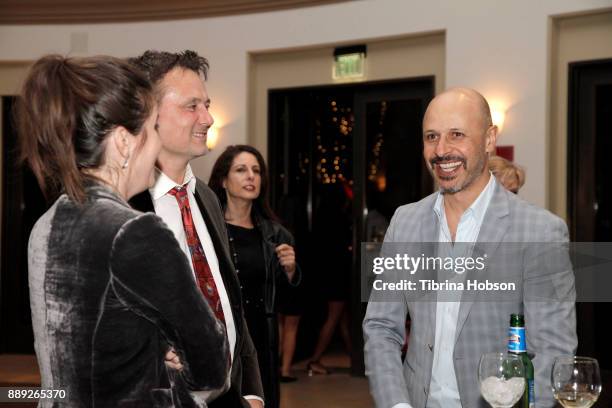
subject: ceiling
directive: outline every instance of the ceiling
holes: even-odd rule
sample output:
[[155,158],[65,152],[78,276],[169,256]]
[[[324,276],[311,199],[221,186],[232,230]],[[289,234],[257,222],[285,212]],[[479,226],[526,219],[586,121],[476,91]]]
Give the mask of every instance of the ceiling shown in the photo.
[[0,24],[66,24],[141,21],[182,19],[241,14],[296,8],[335,3],[352,0],[0,0]]

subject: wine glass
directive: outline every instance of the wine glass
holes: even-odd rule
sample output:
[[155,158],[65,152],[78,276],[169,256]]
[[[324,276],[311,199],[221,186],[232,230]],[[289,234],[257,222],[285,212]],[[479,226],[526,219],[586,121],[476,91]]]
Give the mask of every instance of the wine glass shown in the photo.
[[598,363],[596,359],[587,357],[571,356],[562,356],[556,358],[552,366],[551,379],[553,391],[555,397],[564,408],[590,408],[597,400],[602,388]]
[[481,393],[484,399],[494,408],[510,408],[519,400],[524,393],[525,389],[525,369],[521,357],[517,355],[498,352],[483,354],[480,359],[478,373]]

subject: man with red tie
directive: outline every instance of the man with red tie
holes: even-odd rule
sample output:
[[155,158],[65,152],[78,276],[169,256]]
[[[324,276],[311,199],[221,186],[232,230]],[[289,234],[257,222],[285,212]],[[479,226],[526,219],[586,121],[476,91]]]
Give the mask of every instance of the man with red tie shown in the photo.
[[209,61],[192,51],[177,53],[148,51],[131,61],[147,73],[156,90],[158,107],[157,130],[162,141],[162,149],[157,162],[157,170],[155,186],[130,200],[133,206],[142,211],[154,211],[169,225],[185,254],[191,261],[195,282],[217,316],[226,326],[232,365],[229,391],[220,396],[211,392],[200,395],[211,407],[244,408],[263,407],[263,394],[256,353],[244,319],[239,284],[230,256],[225,222],[215,194],[200,180],[193,175],[189,162],[207,153],[207,132],[214,120],[209,111],[210,102],[205,85]]

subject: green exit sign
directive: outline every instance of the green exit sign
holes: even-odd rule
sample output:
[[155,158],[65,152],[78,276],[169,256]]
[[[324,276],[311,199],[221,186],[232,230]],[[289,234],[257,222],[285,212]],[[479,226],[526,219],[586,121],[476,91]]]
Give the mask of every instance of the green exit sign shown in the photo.
[[333,80],[354,79],[360,79],[365,77],[365,64],[366,54],[362,52],[338,55],[334,56],[333,75]]

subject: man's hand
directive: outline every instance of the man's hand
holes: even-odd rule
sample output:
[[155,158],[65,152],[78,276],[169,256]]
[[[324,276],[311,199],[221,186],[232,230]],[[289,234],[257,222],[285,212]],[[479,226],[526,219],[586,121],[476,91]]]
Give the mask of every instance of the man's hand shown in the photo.
[[183,365],[182,365],[178,356],[173,348],[170,348],[167,353],[165,357],[165,363],[167,367],[180,371],[183,369]]
[[282,244],[277,246],[275,250],[278,258],[281,265],[284,269],[287,275],[289,281],[291,281],[295,272],[296,268],[295,255],[294,248],[287,244]]
[[255,399],[247,399],[247,401],[249,404],[251,408],[264,408],[264,404],[259,400]]

